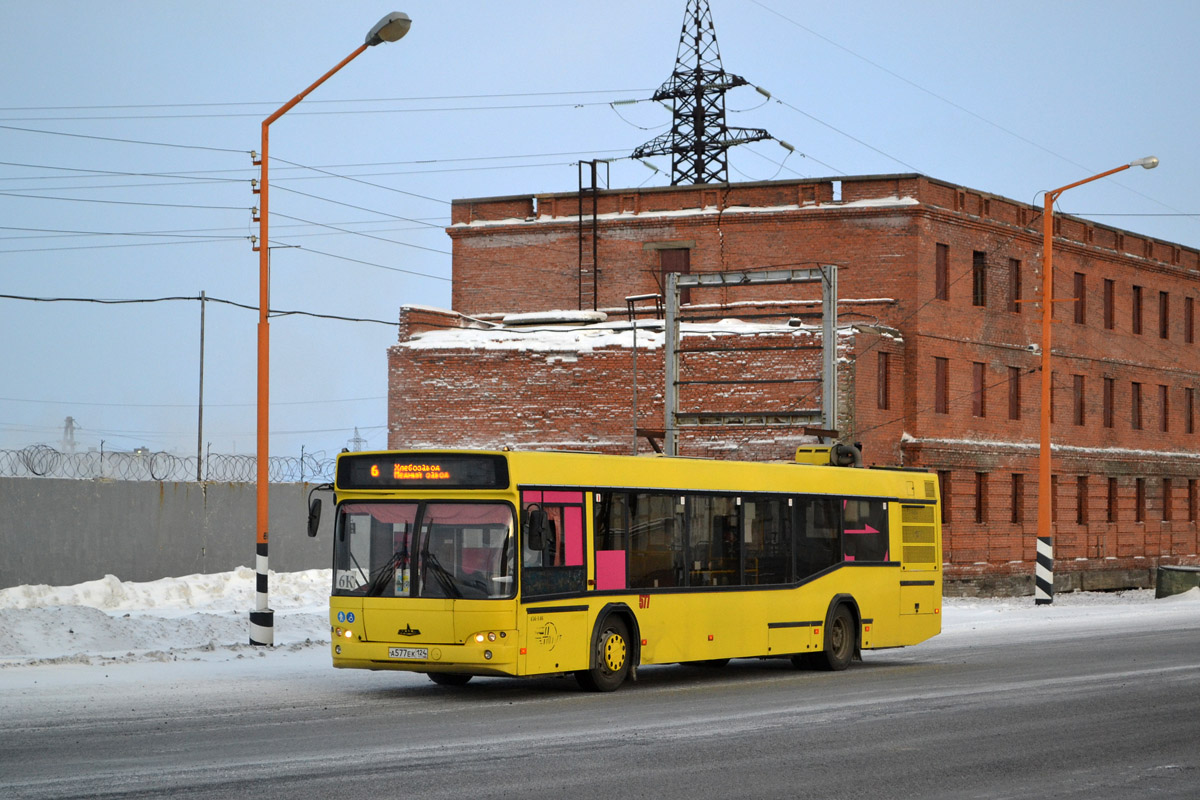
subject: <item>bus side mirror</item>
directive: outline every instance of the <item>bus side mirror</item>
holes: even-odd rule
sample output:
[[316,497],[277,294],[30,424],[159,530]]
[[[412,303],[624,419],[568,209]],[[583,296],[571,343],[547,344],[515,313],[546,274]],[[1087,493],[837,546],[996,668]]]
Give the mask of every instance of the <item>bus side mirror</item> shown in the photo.
[[547,525],[547,516],[544,510],[535,507],[531,507],[523,510],[521,515],[526,549],[533,551],[541,551],[545,544],[545,532]]
[[307,530],[309,537],[316,537],[319,527],[321,515],[322,503],[321,498],[314,498],[310,503],[308,515]]

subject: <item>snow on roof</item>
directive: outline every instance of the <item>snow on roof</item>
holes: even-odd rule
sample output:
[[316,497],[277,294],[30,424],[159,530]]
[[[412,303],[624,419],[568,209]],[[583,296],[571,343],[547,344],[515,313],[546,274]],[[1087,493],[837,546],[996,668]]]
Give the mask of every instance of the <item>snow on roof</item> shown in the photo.
[[[632,348],[634,333],[628,322],[610,322],[593,325],[572,327],[471,329],[447,329],[420,333],[393,346],[417,350],[497,350],[571,352],[589,352],[606,348]],[[815,326],[791,327],[785,324],[752,323],[736,319],[726,319],[709,323],[681,323],[681,337],[706,336],[744,336],[767,335],[818,336],[821,330]],[[639,321],[637,336],[639,348],[656,349],[664,345],[665,333],[661,330],[646,329],[644,321]]]
[[[1200,453],[1193,451],[1174,451],[1139,449],[1112,447],[1086,447],[1054,443],[1051,448],[1053,452],[1061,454],[1103,454],[1130,457],[1149,458],[1177,458],[1200,459]],[[1036,441],[1019,441],[931,438],[918,438],[904,431],[901,436],[902,443],[958,447],[977,447],[1013,449],[1035,451],[1041,446]]]
[[[892,196],[883,198],[871,198],[854,201],[806,204],[790,204],[774,206],[730,206],[723,209],[712,207],[637,212],[629,211],[603,213],[595,216],[597,220],[637,219],[716,215],[776,213],[782,212],[866,208],[891,208],[921,205],[917,198]],[[578,215],[549,216],[540,214],[534,219],[520,218],[488,219],[454,223],[451,228],[502,226],[571,222],[581,219]],[[590,220],[591,215],[584,215]]]
[[507,314],[500,319],[504,325],[522,325],[545,324],[551,325],[572,324],[592,324],[606,322],[609,317],[605,312],[582,310],[552,310],[548,311]]

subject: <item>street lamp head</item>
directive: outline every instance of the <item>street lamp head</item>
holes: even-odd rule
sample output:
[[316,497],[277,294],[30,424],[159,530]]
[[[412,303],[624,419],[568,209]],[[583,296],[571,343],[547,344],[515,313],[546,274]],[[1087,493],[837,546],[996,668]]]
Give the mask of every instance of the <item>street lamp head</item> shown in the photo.
[[1140,166],[1148,169],[1152,169],[1158,166],[1159,162],[1158,157],[1150,156],[1130,162],[1129,167]]
[[403,12],[392,12],[376,23],[368,33],[365,40],[365,44],[372,46],[385,42],[394,42],[405,36],[411,27],[411,18]]

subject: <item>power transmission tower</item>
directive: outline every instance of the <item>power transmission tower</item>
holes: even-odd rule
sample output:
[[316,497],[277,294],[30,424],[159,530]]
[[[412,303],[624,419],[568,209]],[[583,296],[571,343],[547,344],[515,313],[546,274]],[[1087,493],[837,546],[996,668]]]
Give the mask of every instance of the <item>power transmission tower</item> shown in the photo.
[[749,84],[745,78],[725,72],[722,67],[708,0],[689,0],[682,29],[674,73],[651,98],[656,101],[671,101],[673,119],[672,130],[644,144],[631,153],[633,158],[670,154],[672,161],[672,185],[722,183],[728,182],[727,149],[736,145],[773,138],[766,130],[726,126],[725,92],[732,88]]
[[69,416],[65,418],[62,446],[62,451],[66,453],[74,453],[76,450],[75,432],[76,428],[76,423],[73,417]]

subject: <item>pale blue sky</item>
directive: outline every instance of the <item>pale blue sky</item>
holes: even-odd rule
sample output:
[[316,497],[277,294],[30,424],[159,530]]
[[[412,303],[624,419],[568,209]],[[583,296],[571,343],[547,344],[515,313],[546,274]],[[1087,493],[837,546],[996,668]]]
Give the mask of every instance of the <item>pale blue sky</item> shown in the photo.
[[[244,2],[4,2],[0,42],[0,294],[121,299],[207,295],[257,305],[257,256],[249,248],[252,165],[262,119],[352,51],[380,16],[397,9],[413,17],[412,32],[401,42],[372,48],[272,127],[272,157],[323,172],[272,164],[273,308],[393,321],[401,304],[449,305],[450,246],[443,230],[453,198],[574,190],[577,159],[619,157],[666,129],[670,115],[654,103],[609,107],[611,101],[647,97],[672,71],[685,0],[557,2]],[[789,0],[711,0],[724,68],[772,91],[778,103],[745,88],[729,93],[730,125],[765,128],[798,149],[791,157],[770,141],[734,150],[731,180],[916,172],[1032,203],[1041,192],[1151,153],[1163,161],[1156,171],[1133,170],[1065,194],[1059,209],[1194,247],[1200,245],[1200,163],[1194,143],[1200,120],[1193,85],[1200,72],[1198,6],[1190,2],[793,2]],[[64,418],[76,419],[78,447],[196,451],[199,303],[105,306],[0,300],[0,449],[61,441]],[[386,445],[386,348],[396,335],[390,326],[284,316],[272,323],[272,453],[341,449],[358,426],[369,447]],[[205,439],[216,452],[253,452],[256,313],[209,303],[205,364]],[[611,166],[612,186],[663,185],[668,162],[659,176],[626,159]],[[368,233],[349,234],[301,221]]]

